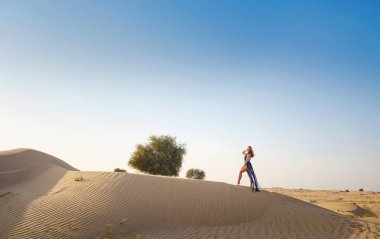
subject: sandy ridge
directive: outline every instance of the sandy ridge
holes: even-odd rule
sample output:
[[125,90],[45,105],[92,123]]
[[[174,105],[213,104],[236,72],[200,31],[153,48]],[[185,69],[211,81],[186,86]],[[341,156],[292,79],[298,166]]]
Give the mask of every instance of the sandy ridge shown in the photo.
[[[40,165],[46,168],[41,172],[29,170],[14,171],[15,175],[23,172],[30,175],[28,180],[21,180],[14,184],[0,187],[0,195],[9,192],[6,197],[0,197],[0,237],[15,238],[108,238],[130,232],[143,233],[152,238],[375,238],[379,228],[377,224],[359,221],[309,203],[277,193],[266,192],[252,193],[249,188],[216,182],[203,181],[123,173],[95,172],[86,172],[72,171],[55,158],[40,160],[33,151],[19,151],[15,154],[31,152]],[[13,165],[24,166],[19,161],[8,167],[8,172],[18,169]],[[79,176],[84,177],[83,181],[74,181]],[[0,165],[5,165],[0,156]],[[25,162],[27,155],[20,158]],[[11,154],[2,154],[3,158]],[[18,158],[13,156],[14,162]]]

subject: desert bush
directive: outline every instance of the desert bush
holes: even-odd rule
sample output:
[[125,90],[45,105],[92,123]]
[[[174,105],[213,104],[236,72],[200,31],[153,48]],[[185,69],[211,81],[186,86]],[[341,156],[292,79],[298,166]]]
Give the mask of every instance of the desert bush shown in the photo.
[[365,190],[362,188],[360,188],[359,191],[363,192]]
[[188,178],[198,179],[202,180],[204,179],[206,175],[204,171],[199,169],[195,169],[193,168],[188,170],[187,169],[186,176]]
[[136,145],[136,150],[132,155],[129,161],[130,166],[143,172],[155,175],[178,176],[180,169],[182,165],[183,157],[186,153],[185,144],[178,144],[175,137],[170,136],[166,135],[160,136],[151,136],[147,144],[140,144]]
[[122,239],[148,239],[148,237],[146,235],[142,234],[132,233],[128,233],[130,234],[126,234],[119,238]]
[[345,192],[349,192],[348,188],[347,190],[346,188]]
[[84,177],[82,176],[78,176],[77,178],[76,176],[74,180],[77,181],[84,181]]
[[126,170],[124,169],[116,168],[115,167],[114,172],[126,172]]
[[110,237],[111,236],[112,236],[113,229],[111,224],[107,224],[109,225],[105,225],[105,231],[103,237],[105,239]]

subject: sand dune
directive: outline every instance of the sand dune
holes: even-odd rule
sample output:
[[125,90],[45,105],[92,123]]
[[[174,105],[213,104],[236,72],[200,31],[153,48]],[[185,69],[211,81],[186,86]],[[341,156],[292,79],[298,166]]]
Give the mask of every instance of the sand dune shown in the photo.
[[[269,192],[252,193],[248,188],[223,183],[123,173],[93,172],[80,172],[57,158],[32,150],[19,150],[0,153],[0,163],[1,179],[7,182],[0,185],[0,233],[4,238],[112,238],[133,232],[143,234],[150,238],[376,238],[379,228],[376,224],[360,221],[300,200],[277,193]],[[79,176],[83,177],[84,181],[74,181]]]
[[29,180],[37,176],[41,173],[47,170],[52,167],[56,167],[57,166],[69,170],[78,170],[65,162],[55,157],[42,152],[30,149],[25,149],[21,148],[23,149],[18,149],[6,151],[0,151],[0,188],[16,184],[22,181]]

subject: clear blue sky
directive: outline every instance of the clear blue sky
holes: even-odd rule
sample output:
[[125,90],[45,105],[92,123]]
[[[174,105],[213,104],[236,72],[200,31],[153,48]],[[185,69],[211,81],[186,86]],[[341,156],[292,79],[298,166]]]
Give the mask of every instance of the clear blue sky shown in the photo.
[[117,167],[125,167],[136,144],[145,142],[151,134],[170,134],[187,144],[188,153],[185,157],[181,175],[190,167],[205,169],[208,180],[235,183],[242,161],[241,151],[248,145],[254,145],[256,155],[254,162],[261,186],[326,189],[364,189],[380,191],[380,26],[380,1],[144,1],[19,1],[3,0],[0,4],[0,150],[21,147],[30,147],[55,155],[82,170],[112,170]]

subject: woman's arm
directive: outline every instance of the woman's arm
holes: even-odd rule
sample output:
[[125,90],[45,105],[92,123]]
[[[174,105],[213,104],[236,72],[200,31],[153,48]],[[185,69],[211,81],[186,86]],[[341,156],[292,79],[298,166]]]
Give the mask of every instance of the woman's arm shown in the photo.
[[242,151],[242,152],[243,156],[246,152],[246,150]]

